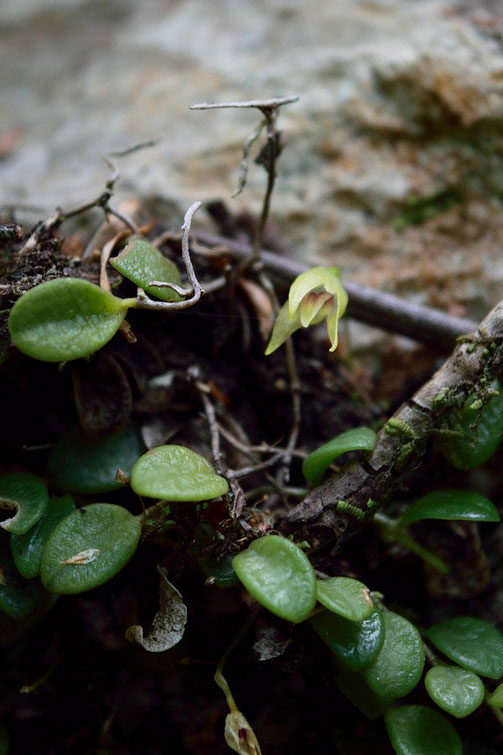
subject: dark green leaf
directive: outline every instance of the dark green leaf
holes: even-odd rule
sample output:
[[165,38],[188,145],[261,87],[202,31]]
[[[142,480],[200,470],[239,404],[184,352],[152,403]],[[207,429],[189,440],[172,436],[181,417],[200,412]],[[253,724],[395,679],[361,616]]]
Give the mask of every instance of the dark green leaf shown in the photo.
[[181,297],[176,292],[169,288],[151,286],[147,285],[153,281],[174,283],[179,286],[181,282],[181,276],[175,264],[163,256],[157,248],[144,239],[134,239],[121,254],[110,260],[111,264],[123,275],[150,294],[164,301],[180,301]]
[[397,614],[387,611],[383,614],[384,626],[384,642],[381,649],[374,662],[363,670],[363,674],[370,688],[378,695],[395,698],[403,697],[409,693],[416,685],[421,677],[424,665],[424,649],[421,637],[418,631],[409,621]]
[[136,550],[141,532],[141,518],[134,516],[121,506],[103,503],[96,503],[77,510],[65,517],[55,528],[46,544],[42,554],[41,573],[42,582],[48,591],[60,594],[70,594],[84,592],[105,583],[120,571],[128,562]]
[[144,449],[135,428],[130,424],[113,434],[102,437],[87,437],[78,426],[65,435],[55,446],[48,460],[48,472],[55,486],[63,491],[75,494],[92,494],[109,492],[123,487],[123,483],[116,481],[115,477],[118,469],[129,475],[134,464]]
[[353,670],[357,671],[372,663],[376,658],[384,642],[384,625],[381,611],[376,609],[368,618],[360,622],[351,621],[328,611],[323,611],[312,616],[309,621],[317,633],[340,660]]
[[493,679],[499,679],[503,674],[503,635],[498,629],[484,620],[472,617],[459,617],[446,620],[430,628],[426,633],[428,638],[444,655],[464,668]]
[[470,671],[457,667],[439,665],[430,669],[425,676],[425,686],[432,700],[444,710],[457,718],[466,717],[479,707],[483,700],[485,692],[483,683],[477,675]]
[[372,691],[367,684],[361,673],[352,670],[342,664],[336,662],[334,672],[335,682],[341,691],[360,712],[368,718],[373,720],[383,715],[392,703],[394,699],[379,696]]
[[9,752],[11,739],[9,734],[7,730],[4,726],[0,726],[0,755],[5,755]]
[[46,485],[37,477],[31,474],[15,472],[4,476],[0,478],[0,509],[12,509],[16,511],[14,516],[3,521],[0,525],[7,531],[17,534],[22,534],[28,530],[40,519],[47,507],[49,498]]
[[17,620],[24,619],[45,609],[45,605],[50,598],[38,580],[26,580],[21,577],[14,564],[6,542],[0,552],[0,611]]
[[345,618],[356,622],[360,622],[370,616],[375,608],[367,587],[359,581],[351,578],[343,577],[334,577],[317,581],[317,597],[319,602],[331,611]]
[[501,683],[489,696],[487,699],[487,703],[492,706],[499,708],[503,708],[503,683]]
[[437,711],[428,707],[419,705],[407,705],[388,711],[385,715],[385,721],[389,737],[397,755],[462,755],[463,750],[460,738],[452,724],[441,714]]
[[503,389],[500,382],[496,380],[491,384],[491,388],[498,391],[498,395],[494,397],[480,410],[471,408],[475,400],[475,396],[469,396],[462,409],[454,410],[447,416],[447,422],[450,430],[461,431],[460,437],[438,438],[438,444],[446,459],[455,467],[461,469],[470,469],[481,465],[491,457],[499,445],[503,437]]
[[449,489],[443,489],[428,494],[412,503],[402,516],[399,522],[400,526],[408,526],[414,522],[426,519],[481,521],[496,522],[501,519],[493,503],[481,494],[473,491]]
[[9,330],[13,341],[19,350],[31,357],[42,361],[57,362],[67,361],[86,356],[98,350],[114,336],[125,317],[127,306],[121,300],[88,281],[74,278],[60,278],[39,284],[20,297],[11,311],[9,319]]
[[130,479],[132,489],[139,495],[173,501],[199,501],[208,500],[224,495],[228,490],[228,483],[224,478],[217,474],[211,465],[205,458],[184,446],[174,445],[167,445],[153,448],[138,459],[132,470]]
[[370,451],[375,447],[376,435],[374,431],[367,427],[362,427],[350,430],[340,434],[318,448],[314,451],[304,460],[302,468],[305,479],[311,485],[317,485],[322,481],[327,469],[333,461],[343,454],[349,451],[359,450]]
[[50,497],[47,509],[43,515],[33,527],[22,535],[11,534],[11,550],[16,566],[21,574],[28,579],[35,577],[39,574],[43,548],[45,543],[55,527],[61,520],[75,509],[75,504],[70,495],[59,497]]
[[290,540],[276,535],[269,535],[256,540],[244,551],[235,556],[233,560],[233,567],[238,577],[250,594],[271,612],[283,619],[296,623],[301,622],[308,618],[314,607],[316,600],[316,581],[313,569],[308,558],[302,550]]

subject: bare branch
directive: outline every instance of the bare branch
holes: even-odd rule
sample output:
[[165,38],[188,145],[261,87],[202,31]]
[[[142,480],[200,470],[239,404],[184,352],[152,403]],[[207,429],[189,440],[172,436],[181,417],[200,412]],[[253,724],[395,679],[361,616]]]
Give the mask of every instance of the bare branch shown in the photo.
[[[477,323],[471,320],[455,317],[430,307],[414,304],[394,295],[371,288],[345,281],[343,282],[349,297],[347,315],[381,329],[440,347],[451,349],[456,339],[460,336],[475,330]],[[267,269],[289,281],[306,271],[310,267],[289,256],[280,255],[262,248],[261,259]],[[223,247],[227,255],[231,254],[240,259],[251,255],[251,245],[206,232],[198,232],[195,239],[211,247]]]
[[243,190],[246,184],[248,169],[250,152],[253,145],[260,135],[266,123],[266,120],[260,122],[256,129],[252,133],[245,141],[243,147],[243,155],[238,178],[238,186],[231,196],[231,198],[237,197]]
[[288,96],[261,100],[257,100],[230,102],[215,102],[211,103],[207,102],[194,104],[189,107],[190,110],[204,110],[230,108],[249,108],[268,109],[275,108],[298,101],[300,97],[297,95]]

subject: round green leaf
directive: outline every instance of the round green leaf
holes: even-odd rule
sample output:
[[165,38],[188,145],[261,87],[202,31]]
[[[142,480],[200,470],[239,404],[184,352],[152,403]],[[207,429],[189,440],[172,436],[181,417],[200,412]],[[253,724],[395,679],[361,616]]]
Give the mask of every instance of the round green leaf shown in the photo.
[[450,430],[461,431],[462,435],[446,437],[439,436],[437,442],[445,458],[455,467],[461,469],[470,469],[481,465],[491,457],[499,445],[503,437],[503,388],[497,379],[490,384],[492,389],[498,391],[498,395],[494,397],[480,410],[472,407],[475,399],[474,395],[469,397],[462,408],[451,412],[446,419]]
[[471,617],[458,617],[446,620],[430,628],[426,634],[428,638],[444,655],[464,668],[493,679],[499,679],[503,674],[503,634],[492,625],[482,619]]
[[384,625],[381,611],[376,609],[371,616],[360,622],[351,621],[328,611],[323,611],[312,616],[309,621],[313,628],[337,657],[350,668],[357,671],[372,663],[381,649],[384,639]]
[[67,516],[56,526],[43,550],[41,566],[41,580],[48,591],[60,594],[70,594],[84,592],[105,583],[120,571],[128,562],[136,550],[141,532],[141,521],[121,506],[103,503],[96,503],[77,510]]
[[234,557],[232,564],[238,577],[248,591],[265,607],[274,614],[288,621],[296,623],[301,622],[308,618],[314,607],[316,600],[316,581],[313,569],[305,553],[291,541],[278,535],[269,535],[256,540],[244,551]]
[[212,466],[204,457],[185,447],[177,445],[167,445],[153,448],[138,459],[132,470],[130,480],[132,489],[139,495],[173,501],[199,501],[208,500],[224,495],[228,490],[228,484],[226,480],[215,472]]
[[40,519],[47,507],[49,497],[46,485],[37,477],[31,474],[23,473],[11,473],[0,478],[0,508],[17,510],[14,516],[1,522],[1,526],[10,533],[22,534],[28,530]]
[[425,686],[432,700],[441,708],[457,718],[462,718],[469,715],[480,706],[484,698],[485,690],[480,677],[470,671],[457,667],[439,665],[430,669],[425,676]]
[[375,447],[376,435],[374,431],[367,427],[361,427],[344,432],[338,435],[331,440],[321,446],[307,456],[303,463],[302,470],[305,478],[309,485],[316,485],[321,483],[328,468],[333,461],[343,454],[349,451],[359,450],[370,451]]
[[180,301],[181,298],[173,289],[147,285],[153,281],[167,282],[181,285],[181,275],[175,264],[163,256],[157,248],[144,239],[136,239],[128,245],[124,251],[115,258],[109,261],[120,273],[150,294],[164,301]]
[[98,350],[112,338],[124,319],[127,309],[123,301],[86,280],[71,278],[60,278],[40,284],[31,289],[20,297],[12,309],[9,318],[9,330],[14,343],[20,351],[35,359],[51,362],[62,362],[86,356]]
[[385,721],[388,733],[394,749],[397,755],[462,755],[463,751],[461,740],[453,725],[439,712],[426,706],[416,705],[409,705],[389,710],[385,715]]
[[11,550],[14,561],[19,572],[27,579],[33,578],[39,574],[43,548],[47,540],[55,527],[61,520],[75,509],[75,504],[70,495],[60,497],[51,497],[46,510],[43,515],[33,527],[22,535],[11,534]]
[[335,577],[317,581],[317,597],[319,602],[332,612],[352,621],[359,622],[370,616],[374,610],[374,605],[367,587],[361,582],[355,579],[344,577]]
[[128,476],[134,464],[142,452],[143,446],[133,425],[129,424],[117,432],[107,436],[89,437],[77,426],[65,435],[54,447],[49,458],[47,470],[55,486],[63,491],[74,494],[93,494],[109,492],[122,488],[123,482],[117,482],[115,478],[119,468]]
[[423,671],[425,656],[421,637],[417,629],[407,620],[399,615],[392,612],[385,612],[383,616],[384,624],[384,641],[381,649],[374,662],[363,670],[363,674],[370,688],[378,695],[395,698],[404,697],[417,685]]
[[402,516],[399,522],[400,526],[408,526],[414,522],[426,519],[457,520],[499,522],[500,518],[496,508],[493,503],[481,494],[473,491],[449,489],[445,489],[432,492],[413,502]]

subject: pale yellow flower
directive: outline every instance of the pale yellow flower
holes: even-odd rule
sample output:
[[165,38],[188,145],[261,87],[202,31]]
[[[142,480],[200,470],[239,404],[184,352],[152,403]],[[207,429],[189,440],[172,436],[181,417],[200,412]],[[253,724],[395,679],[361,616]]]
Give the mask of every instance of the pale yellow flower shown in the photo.
[[343,286],[339,270],[334,267],[315,267],[301,274],[295,279],[290,288],[288,301],[282,307],[276,320],[265,354],[269,355],[285,342],[290,335],[300,328],[315,325],[326,319],[329,339],[331,344],[330,351],[334,351],[337,347],[338,341],[338,321],[346,309],[348,298],[347,294]]

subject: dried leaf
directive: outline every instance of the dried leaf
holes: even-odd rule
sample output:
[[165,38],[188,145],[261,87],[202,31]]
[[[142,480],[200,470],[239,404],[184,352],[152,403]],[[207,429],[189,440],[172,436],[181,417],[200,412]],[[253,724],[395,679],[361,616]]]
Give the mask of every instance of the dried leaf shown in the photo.
[[90,435],[114,433],[125,423],[131,414],[132,404],[132,390],[128,379],[123,369],[113,356],[100,350],[88,360],[79,360],[71,365],[72,370],[73,388],[80,424],[85,433]]
[[259,331],[265,342],[272,328],[275,317],[274,312],[270,298],[261,286],[249,280],[241,279],[239,283],[255,312],[259,322]]
[[84,565],[90,563],[95,560],[99,553],[100,553],[100,549],[96,548],[90,548],[74,555],[66,559],[58,561],[61,564]]
[[187,618],[187,609],[178,590],[168,580],[166,569],[158,564],[157,568],[161,578],[160,583],[160,593],[159,608],[153,620],[153,628],[149,635],[145,637],[143,627],[139,625],[135,625],[128,628],[125,634],[127,640],[139,644],[146,650],[150,652],[162,652],[169,649],[178,643],[182,638]]

